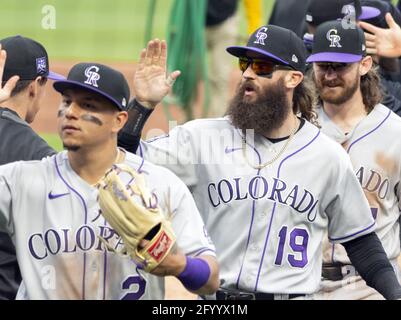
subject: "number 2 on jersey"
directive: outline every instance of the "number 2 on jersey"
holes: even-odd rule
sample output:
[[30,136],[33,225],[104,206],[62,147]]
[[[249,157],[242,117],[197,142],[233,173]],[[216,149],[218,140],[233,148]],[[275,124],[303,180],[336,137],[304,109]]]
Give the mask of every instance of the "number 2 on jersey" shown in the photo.
[[[308,263],[307,250],[308,241],[309,237],[307,230],[299,228],[294,228],[290,233],[289,242],[289,246],[292,250],[294,254],[293,254],[288,254],[288,260],[289,264],[293,267],[302,268]],[[275,265],[282,265],[282,263],[284,252],[286,246],[287,232],[288,226],[283,226],[280,231],[278,235],[279,241],[277,254],[275,262]],[[295,253],[299,253],[297,256]],[[298,240],[301,239],[301,242]]]
[[136,291],[133,291],[129,292],[123,296],[121,300],[139,300],[145,292],[146,282],[142,277],[138,276],[130,276],[124,281],[122,285],[122,289],[126,290],[130,290],[132,286],[136,286]]

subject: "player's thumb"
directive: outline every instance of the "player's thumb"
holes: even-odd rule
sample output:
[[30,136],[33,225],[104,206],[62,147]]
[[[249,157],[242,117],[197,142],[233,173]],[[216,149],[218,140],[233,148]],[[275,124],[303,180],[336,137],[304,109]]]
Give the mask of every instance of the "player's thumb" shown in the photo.
[[11,77],[6,83],[3,88],[3,90],[7,95],[11,95],[11,93],[15,87],[19,79],[19,76],[18,76],[14,75],[16,76]]
[[181,71],[177,70],[173,72],[172,72],[170,76],[171,76],[174,81],[178,79],[177,78],[181,75]]
[[167,77],[166,82],[169,87],[172,87],[174,83],[180,75],[181,73],[181,71],[177,70],[175,71],[174,71]]

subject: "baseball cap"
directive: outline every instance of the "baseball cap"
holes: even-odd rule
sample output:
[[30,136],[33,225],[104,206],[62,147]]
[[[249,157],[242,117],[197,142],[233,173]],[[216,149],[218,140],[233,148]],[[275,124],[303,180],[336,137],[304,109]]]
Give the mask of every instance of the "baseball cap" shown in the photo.
[[376,0],[361,0],[362,8],[367,8],[365,9],[370,11],[370,15],[365,15],[359,19],[369,23],[370,23],[378,27],[383,28],[388,28],[387,21],[386,23],[385,17],[386,13],[390,12],[392,16],[397,24],[401,26],[401,14],[395,6],[390,3],[384,1]]
[[65,77],[56,73],[49,71],[49,62],[48,55],[45,49],[41,44],[34,40],[19,35],[6,38],[0,40],[2,47],[7,53],[7,58],[5,64],[2,81],[6,81],[15,75],[19,76],[21,80],[33,80],[40,76],[54,80],[65,79]]
[[283,64],[289,66],[295,70],[300,71],[304,73],[306,68],[305,60],[307,55],[303,41],[292,31],[275,25],[266,25],[257,29],[250,37],[246,46],[231,46],[226,48],[227,52],[234,56],[239,57],[246,56],[250,52],[254,52],[266,57],[280,64]]
[[130,90],[127,82],[122,73],[102,64],[96,63],[80,63],[73,66],[65,80],[56,81],[52,84],[55,90],[62,94],[66,90],[79,88],[88,90],[101,95],[107,99],[112,103],[120,110],[126,110],[130,95]]
[[378,9],[372,6],[362,5],[360,0],[310,0],[305,17],[307,22],[315,26],[317,26],[324,22],[334,20],[341,19],[346,16],[352,14],[360,20],[368,19],[378,14]]
[[344,28],[341,21],[335,20],[337,21],[329,21],[322,24],[317,27],[314,37],[314,41],[312,49],[312,54],[308,57],[307,62],[334,62],[351,63],[359,61],[366,55],[366,50],[364,33],[362,29],[356,25],[351,28]]

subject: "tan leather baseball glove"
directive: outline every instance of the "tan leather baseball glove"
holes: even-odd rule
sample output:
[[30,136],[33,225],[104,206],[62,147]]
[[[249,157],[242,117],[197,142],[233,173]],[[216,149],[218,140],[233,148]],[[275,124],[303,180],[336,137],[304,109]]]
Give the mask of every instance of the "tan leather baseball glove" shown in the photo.
[[[158,205],[156,196],[150,192],[146,185],[144,175],[129,166],[125,164],[116,164],[108,171],[96,185],[99,191],[99,203],[102,214],[113,229],[122,237],[124,244],[124,248],[120,253],[127,255],[134,259],[145,271],[150,272],[160,264],[168,254],[175,243],[176,238],[171,226],[170,222],[163,211]],[[141,247],[142,240],[148,240],[145,246]],[[123,178],[129,182],[123,183]]]

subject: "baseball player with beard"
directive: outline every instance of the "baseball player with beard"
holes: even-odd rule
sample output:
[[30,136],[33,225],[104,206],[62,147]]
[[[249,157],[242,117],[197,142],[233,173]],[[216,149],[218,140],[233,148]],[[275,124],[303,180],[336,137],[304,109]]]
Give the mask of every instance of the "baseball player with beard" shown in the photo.
[[[388,299],[401,298],[401,291],[392,268],[374,231],[375,222],[346,152],[340,146],[320,132],[318,128],[308,121],[314,119],[311,96],[303,81],[306,55],[303,43],[292,31],[271,25],[261,27],[250,36],[247,46],[228,47],[226,51],[239,58],[239,66],[243,74],[236,95],[223,118],[194,120],[171,130],[169,134],[140,144],[138,153],[147,159],[170,168],[188,185],[203,216],[207,230],[215,244],[220,265],[220,288],[215,295],[216,299],[307,299],[319,289],[322,258],[322,241],[327,231],[331,240],[336,243],[342,243],[362,276]],[[137,95],[133,103],[151,109],[160,102],[172,82],[159,58],[166,45],[163,41],[151,41],[143,52],[136,73],[134,84]],[[165,85],[155,86],[156,81]],[[372,253],[365,248],[372,248]]]
[[[188,289],[199,294],[212,293],[218,288],[218,267],[214,255],[214,247],[205,235],[203,223],[189,190],[175,175],[164,168],[153,165],[117,146],[117,134],[127,120],[126,103],[129,98],[129,87],[122,74],[104,65],[93,63],[79,63],[72,68],[66,80],[55,81],[54,87],[63,97],[58,113],[59,131],[64,146],[67,150],[38,161],[22,161],[0,166],[0,229],[9,233],[14,243],[23,280],[16,299],[164,299],[164,275],[176,275]],[[127,165],[143,175],[160,208],[169,208],[172,214],[170,218],[178,249],[172,248],[162,261],[153,270],[147,269],[141,270],[133,260],[113,252],[128,247],[100,212],[98,198],[103,199],[95,185],[113,165],[121,163]],[[175,242],[172,235],[169,241],[160,241],[161,245],[155,245],[153,251],[157,259],[162,251]],[[124,193],[120,191],[119,195],[124,202]],[[153,210],[157,206],[150,204]]]
[[[382,96],[377,72],[372,65],[372,58],[366,55],[365,38],[362,29],[356,26],[346,29],[342,27],[341,21],[331,21],[323,24],[318,27],[314,37],[313,52],[307,61],[313,63],[313,79],[319,95],[320,104],[317,108],[322,131],[343,146],[351,159],[355,173],[363,189],[370,206],[373,218],[378,222],[376,232],[400,281],[401,273],[397,260],[400,253],[399,221],[401,205],[400,201],[401,157],[401,143],[395,137],[401,135],[401,118],[380,103]],[[327,238],[323,245],[324,254],[323,258],[322,287],[318,297],[325,299],[383,299],[382,295],[368,286],[356,271],[341,244],[331,244]]]

